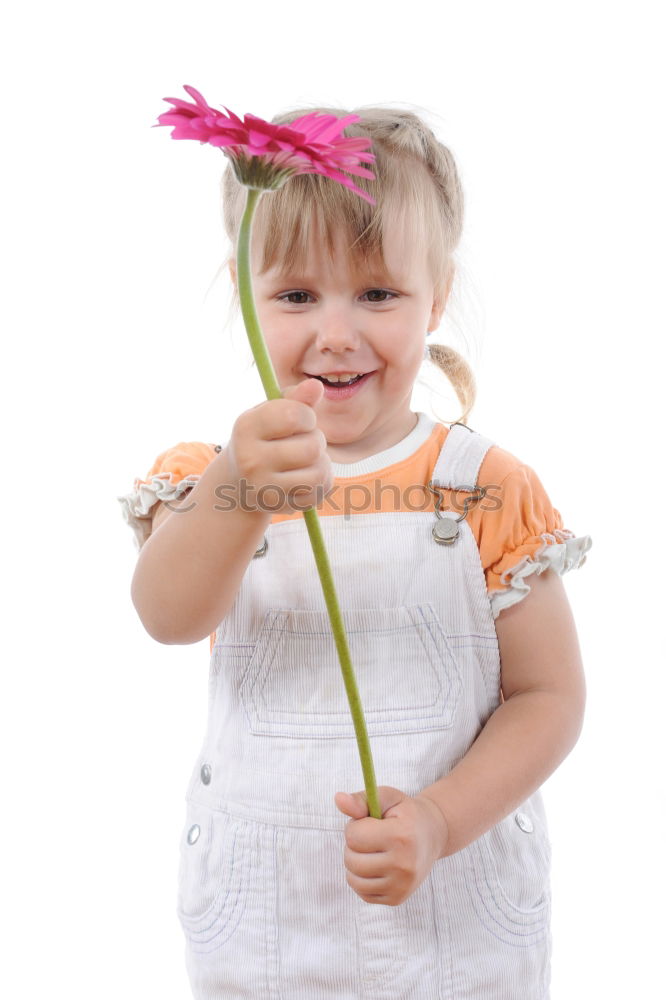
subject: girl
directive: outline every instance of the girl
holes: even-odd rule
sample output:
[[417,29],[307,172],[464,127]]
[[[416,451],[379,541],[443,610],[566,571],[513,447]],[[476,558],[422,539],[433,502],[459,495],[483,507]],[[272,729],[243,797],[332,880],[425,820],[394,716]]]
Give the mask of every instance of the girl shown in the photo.
[[[366,108],[344,134],[372,136],[375,207],[327,177],[303,173],[262,198],[255,215],[251,253],[255,304],[283,398],[260,403],[238,415],[226,446],[184,441],[161,453],[130,494],[118,498],[141,549],[130,592],[148,634],[163,643],[194,643],[210,635],[209,724],[187,788],[177,908],[185,936],[188,974],[195,998],[505,1000],[549,998],[551,950],[550,841],[539,787],[575,746],[584,719],[585,685],[576,632],[560,575],[583,563],[592,540],[567,530],[533,469],[466,424],[474,403],[474,378],[464,359],[450,348],[425,342],[438,327],[450,291],[464,207],[453,156],[414,113]],[[325,602],[301,511],[318,507],[370,738],[383,819],[368,814],[353,728]],[[464,412],[448,427],[409,407],[425,351],[454,385]],[[223,179],[225,228],[234,249],[246,196],[228,165]],[[300,110],[272,119],[286,124],[305,112]],[[233,250],[227,262],[235,284]]]

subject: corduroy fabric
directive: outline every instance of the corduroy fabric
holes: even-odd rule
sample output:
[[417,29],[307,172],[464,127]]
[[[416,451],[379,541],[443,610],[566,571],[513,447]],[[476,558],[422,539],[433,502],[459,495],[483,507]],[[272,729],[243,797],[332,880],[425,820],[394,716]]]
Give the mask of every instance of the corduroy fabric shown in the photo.
[[[494,617],[530,593],[530,574],[552,568],[558,575],[583,565],[592,542],[591,536],[577,536],[565,526],[561,514],[553,505],[536,471],[496,444],[484,452],[479,472],[479,482],[489,490],[487,499],[469,510],[467,521],[478,546]],[[433,475],[449,428],[419,411],[417,424],[407,436],[387,449],[353,463],[331,463],[336,485],[318,508],[319,518],[416,510],[434,512],[434,496],[424,486]],[[196,442],[181,442],[158,455],[144,479],[136,477],[132,491],[118,497],[124,518],[133,531],[135,544],[139,550],[151,533],[155,505],[180,499],[198,480],[223,446]],[[455,508],[458,499],[453,489],[443,483],[445,509]],[[272,524],[288,520],[303,520],[301,511],[293,514],[273,513]],[[455,471],[456,455],[447,451],[447,466]],[[212,632],[208,641],[211,654],[217,636]]]
[[[549,1000],[551,945],[550,843],[540,791],[462,851],[437,861],[428,877],[404,903],[394,907],[364,902],[346,882],[344,829],[349,820],[335,807],[334,792],[362,789],[360,761],[329,620],[303,518],[269,524],[266,553],[251,560],[232,608],[217,628],[210,666],[208,726],[189,781],[181,842],[177,912],[185,935],[187,968],[195,1000],[390,1000]],[[432,510],[323,517],[321,522],[366,719],[378,784],[396,786],[412,796],[450,771],[465,754],[501,700],[499,645],[479,550],[466,518],[459,522],[460,536],[452,546],[436,544],[431,531],[437,519]],[[465,427],[451,426],[436,469],[455,469],[456,488],[473,487],[484,452],[492,443]]]

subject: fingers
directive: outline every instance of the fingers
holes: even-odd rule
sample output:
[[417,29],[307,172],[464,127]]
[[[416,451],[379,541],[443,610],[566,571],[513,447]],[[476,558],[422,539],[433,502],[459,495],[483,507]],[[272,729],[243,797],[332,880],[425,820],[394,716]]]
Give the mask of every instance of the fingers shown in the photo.
[[299,399],[291,397],[286,397],[281,399],[267,400],[253,411],[254,417],[253,423],[256,433],[264,440],[274,440],[292,435],[309,432],[317,428],[317,417],[312,407]]
[[281,398],[266,401],[242,413],[235,422],[227,451],[230,474],[237,483],[250,483],[259,498],[258,502],[274,513],[301,511],[320,506],[334,486],[334,477],[326,437],[317,424],[317,417],[313,407],[323,396],[323,384],[316,379],[308,378],[293,386],[288,386]]
[[364,901],[381,902],[385,902],[389,903],[389,897],[390,885],[389,880],[385,878],[375,879],[366,879],[347,872],[346,880],[348,884]]
[[[287,433],[297,433],[314,429],[317,425],[317,419],[314,408],[323,396],[324,386],[318,379],[310,378],[285,389],[281,400],[268,401],[268,403],[279,403],[279,417],[275,418],[275,406],[265,408],[271,420],[286,421],[287,427],[292,427]],[[272,430],[278,429],[276,424]]]
[[361,853],[353,850],[346,846],[344,852],[344,864],[349,872],[360,878],[372,879],[383,878],[387,877],[386,862],[386,852]]
[[400,820],[393,818],[384,818],[380,820],[366,816],[360,819],[350,821],[345,829],[345,840],[347,848],[355,854],[366,856],[376,854],[381,854],[394,850],[402,845]]
[[[321,503],[323,496],[334,487],[334,477],[325,435],[317,425],[316,415],[311,407],[297,398],[267,400],[258,407],[244,412],[236,421],[228,451],[234,463],[233,472],[237,479],[244,478],[258,488],[270,486],[287,495],[291,489],[300,497],[310,498],[313,504]],[[312,396],[312,390],[302,390],[302,383],[292,389]],[[315,393],[321,393],[317,382]]]
[[398,789],[382,785],[378,790],[383,819],[379,820],[368,816],[350,821],[345,828],[344,864],[348,884],[364,901],[394,906],[404,902],[421,884],[428,875],[435,860],[440,856],[433,848],[434,815],[420,799],[407,796]]
[[324,391],[324,385],[320,380],[310,377],[292,386],[288,386],[283,392],[283,398],[295,399],[312,407],[323,397]]
[[282,440],[266,443],[265,447],[270,450],[272,467],[277,471],[286,472],[296,469],[306,469],[314,471],[321,471],[328,466],[327,442],[324,433],[316,427],[310,431],[292,435]]

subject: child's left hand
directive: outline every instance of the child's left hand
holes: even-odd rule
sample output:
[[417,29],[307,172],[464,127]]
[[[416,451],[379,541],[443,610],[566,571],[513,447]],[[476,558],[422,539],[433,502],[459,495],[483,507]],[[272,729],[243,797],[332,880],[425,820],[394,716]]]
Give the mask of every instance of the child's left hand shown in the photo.
[[345,828],[346,845],[344,855],[348,884],[366,902],[395,906],[405,901],[419,886],[428,875],[435,861],[443,856],[449,833],[444,815],[433,801],[425,796],[410,797],[394,787],[380,786],[377,790],[383,819],[378,820],[370,816],[365,791],[348,794],[339,792],[335,796],[335,804],[340,811],[353,819]]

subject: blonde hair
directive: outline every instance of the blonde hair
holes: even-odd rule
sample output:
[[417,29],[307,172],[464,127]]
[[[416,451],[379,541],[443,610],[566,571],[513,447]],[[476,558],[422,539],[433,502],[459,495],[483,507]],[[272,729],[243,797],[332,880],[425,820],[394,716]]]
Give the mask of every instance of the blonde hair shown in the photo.
[[[360,115],[360,121],[347,126],[342,133],[346,137],[370,136],[376,161],[368,165],[377,179],[352,178],[355,185],[369,192],[376,201],[374,206],[335,180],[316,174],[296,174],[277,190],[264,194],[257,205],[253,222],[253,239],[259,238],[263,247],[261,273],[279,261],[287,268],[304,266],[308,258],[307,238],[313,223],[332,255],[335,232],[344,230],[354,265],[362,269],[377,254],[384,265],[383,235],[390,226],[401,225],[407,239],[425,245],[436,297],[441,302],[446,299],[456,270],[453,255],[462,234],[464,199],[457,168],[450,150],[438,141],[431,129],[412,111],[387,108],[361,108],[354,111],[323,107],[294,110],[274,116],[273,124],[288,124],[298,117],[314,111],[341,117],[351,113]],[[457,350],[444,344],[432,344],[427,347],[429,358],[451,383],[464,411],[457,421],[465,424],[476,400],[475,377],[469,364]],[[238,182],[230,162],[222,177],[222,202],[224,226],[232,248],[222,267],[235,259],[238,233],[246,201],[246,188]],[[238,292],[234,287],[232,309],[239,310]]]

